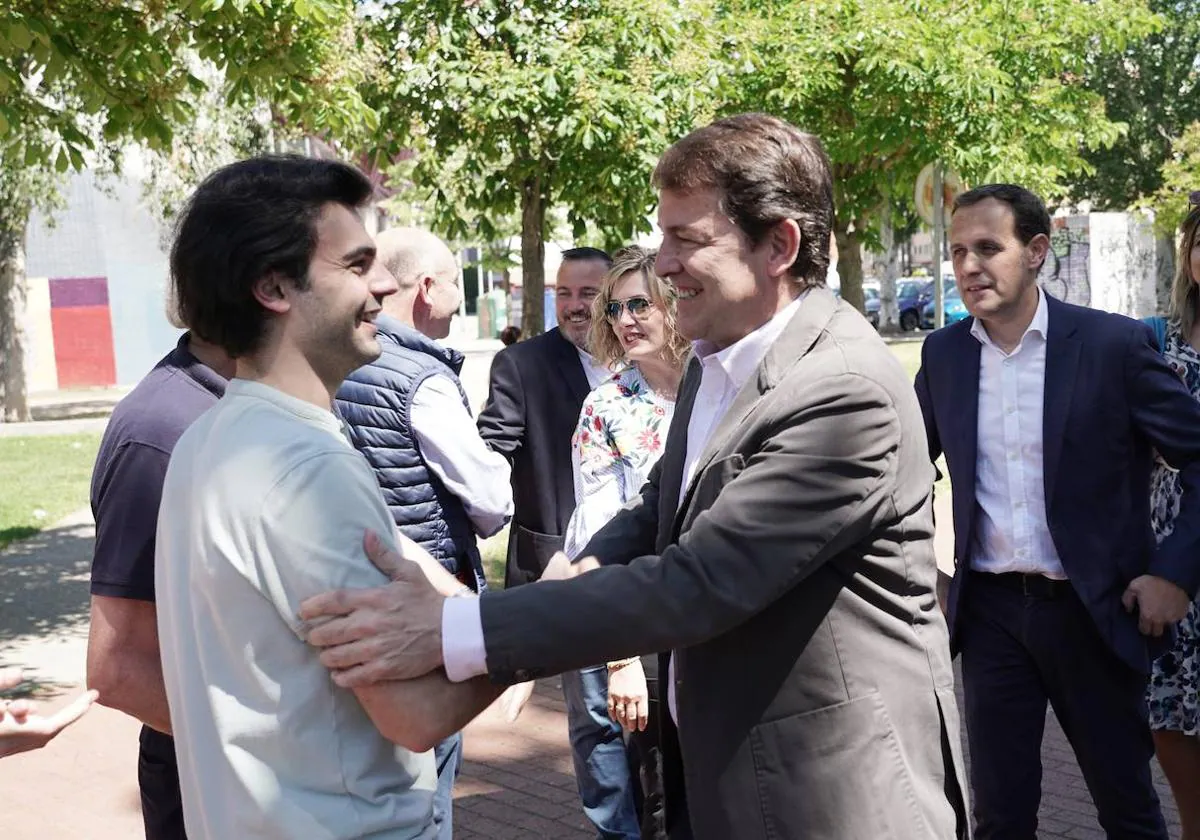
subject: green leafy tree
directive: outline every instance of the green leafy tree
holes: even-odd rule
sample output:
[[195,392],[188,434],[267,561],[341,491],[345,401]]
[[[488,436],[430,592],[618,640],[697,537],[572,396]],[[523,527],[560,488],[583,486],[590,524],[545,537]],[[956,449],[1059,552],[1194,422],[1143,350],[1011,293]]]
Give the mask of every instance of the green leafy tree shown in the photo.
[[668,143],[704,115],[708,102],[701,80],[709,76],[699,3],[650,0],[399,0],[368,12],[366,30],[380,62],[367,94],[387,134],[380,139],[381,154],[389,159],[405,148],[416,152],[413,182],[426,188],[434,228],[460,241],[473,233],[486,242],[502,240],[495,219],[519,217],[526,334],[539,334],[543,324],[544,247],[553,208],[564,209],[574,236],[582,239],[591,225],[607,245],[618,245],[648,227],[647,216],[655,200],[648,180],[654,163]]
[[1186,127],[1172,144],[1169,155],[1160,170],[1160,184],[1156,191],[1145,199],[1140,206],[1154,211],[1156,230],[1173,242],[1189,209],[1189,196],[1200,188],[1200,120]]
[[1154,21],[1142,2],[1054,0],[812,0],[728,0],[722,18],[730,69],[722,75],[724,110],[764,110],[784,117],[821,137],[833,164],[837,211],[835,226],[843,298],[862,308],[861,244],[878,247],[878,211],[889,184],[912,184],[922,165],[941,159],[969,181],[1014,180],[1051,197],[1061,194],[1068,179],[1086,168],[1085,149],[1115,142],[1121,127],[1106,116],[1102,97],[1082,83],[1092,58],[1118,50],[1150,30]]
[[274,119],[283,125],[333,137],[359,137],[374,128],[374,116],[357,93],[364,69],[356,60],[355,8],[352,0],[197,0],[190,2],[43,2],[11,0],[0,9],[0,198],[5,205],[0,217],[0,378],[6,419],[27,419],[21,336],[16,320],[24,293],[23,248],[30,212],[53,207],[57,186],[52,173],[84,168],[99,159],[117,159],[124,144],[139,140],[167,154],[179,132],[194,123],[194,99],[212,86],[201,77],[210,69],[227,103],[266,103]]
[[1200,119],[1200,0],[1149,0],[1149,6],[1163,21],[1162,29],[1131,43],[1122,51],[1098,57],[1086,75],[1086,87],[1105,98],[1108,116],[1126,125],[1126,131],[1110,146],[1090,149],[1083,154],[1093,171],[1080,173],[1071,185],[1070,196],[1074,201],[1089,200],[1097,210],[1126,210],[1145,197],[1153,195],[1163,183],[1163,166],[1172,159],[1172,147],[1187,127]]

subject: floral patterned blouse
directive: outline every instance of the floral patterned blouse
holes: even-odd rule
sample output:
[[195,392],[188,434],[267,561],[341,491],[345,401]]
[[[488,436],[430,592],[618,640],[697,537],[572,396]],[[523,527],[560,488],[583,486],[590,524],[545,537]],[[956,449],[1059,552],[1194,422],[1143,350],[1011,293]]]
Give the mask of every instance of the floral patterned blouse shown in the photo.
[[635,366],[630,366],[596,387],[585,400],[572,442],[576,507],[566,530],[564,551],[573,559],[584,549],[590,538],[639,492],[651,469],[662,453],[674,408],[673,401],[655,394]]
[[[1193,736],[1200,734],[1200,598],[1192,602],[1184,619],[1176,625],[1176,635],[1173,647],[1154,662],[1147,691],[1147,699],[1150,727],[1155,730],[1170,730]],[[1151,478],[1151,522],[1156,539],[1161,542],[1173,529],[1183,492],[1179,474],[1159,458]],[[1167,324],[1163,356],[1194,396],[1200,399],[1200,355],[1181,333],[1177,322],[1172,321]]]

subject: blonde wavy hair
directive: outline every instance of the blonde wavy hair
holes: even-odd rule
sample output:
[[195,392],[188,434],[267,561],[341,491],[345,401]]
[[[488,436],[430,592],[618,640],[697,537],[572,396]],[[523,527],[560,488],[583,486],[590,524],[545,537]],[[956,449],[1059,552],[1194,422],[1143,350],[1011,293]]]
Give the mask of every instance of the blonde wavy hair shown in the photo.
[[1169,314],[1171,319],[1178,323],[1184,340],[1188,340],[1197,317],[1197,309],[1200,304],[1200,290],[1197,285],[1200,281],[1200,277],[1193,278],[1190,269],[1190,261],[1191,251],[1200,233],[1200,203],[1192,206],[1181,226],[1181,239],[1177,262],[1177,270],[1172,289]]
[[624,349],[605,313],[606,306],[612,299],[613,288],[625,275],[639,272],[645,280],[650,300],[665,313],[666,344],[663,350],[664,357],[675,366],[681,366],[690,348],[690,344],[678,331],[676,324],[676,293],[672,285],[655,274],[654,266],[657,250],[632,245],[621,249],[614,255],[612,264],[592,305],[592,321],[588,340],[589,352],[601,364],[608,366],[625,359]]

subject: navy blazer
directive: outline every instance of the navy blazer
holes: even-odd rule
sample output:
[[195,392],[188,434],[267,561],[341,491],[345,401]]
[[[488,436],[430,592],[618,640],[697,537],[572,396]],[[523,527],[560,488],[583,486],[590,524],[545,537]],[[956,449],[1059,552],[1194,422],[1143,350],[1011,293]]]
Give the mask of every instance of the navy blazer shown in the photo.
[[555,329],[501,350],[492,361],[488,400],[477,421],[481,437],[490,448],[505,455],[511,463],[515,513],[511,522],[505,579],[506,588],[537,580],[555,552],[563,549],[563,534],[575,507],[572,455],[572,439],[583,403],[590,389],[578,349]]
[[[1126,613],[1120,599],[1130,580],[1149,573],[1172,581],[1194,597],[1200,585],[1200,406],[1162,357],[1149,326],[1127,317],[1064,303],[1047,295],[1048,321],[1044,394],[1044,485],[1049,529],[1063,567],[1105,640],[1124,662],[1144,673],[1170,640],[1145,638],[1138,630],[1136,614]],[[925,421],[932,460],[944,452],[952,485],[956,571],[961,572],[969,563],[978,506],[975,500],[980,342],[970,333],[973,317],[932,333],[922,347],[922,365],[915,384]],[[1156,549],[1150,522],[1149,482],[1154,449],[1181,473],[1184,495],[1173,533]],[[955,572],[947,609],[952,649],[957,650],[957,614],[962,599],[969,596],[968,576]]]

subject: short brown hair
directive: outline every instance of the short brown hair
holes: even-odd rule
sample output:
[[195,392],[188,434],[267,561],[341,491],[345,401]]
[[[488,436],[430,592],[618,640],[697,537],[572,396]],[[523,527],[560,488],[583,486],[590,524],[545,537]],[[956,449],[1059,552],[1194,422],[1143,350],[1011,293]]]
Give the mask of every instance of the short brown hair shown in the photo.
[[774,225],[786,219],[793,219],[803,234],[799,252],[789,271],[802,288],[824,285],[829,265],[829,244],[833,221],[833,189],[830,163],[818,138],[802,131],[784,120],[765,114],[751,113],[724,118],[694,131],[672,145],[662,156],[652,176],[656,189],[686,192],[699,189],[716,189],[720,195],[720,208],[756,246]]
[[605,314],[605,308],[612,299],[612,290],[622,278],[632,273],[639,273],[645,278],[650,298],[656,306],[661,307],[665,314],[667,342],[663,354],[672,364],[680,365],[690,349],[690,343],[680,334],[676,325],[676,293],[673,286],[655,274],[654,265],[657,251],[632,245],[618,251],[595,299],[592,304],[592,321],[588,339],[589,352],[602,365],[609,367],[626,357],[623,348]]

